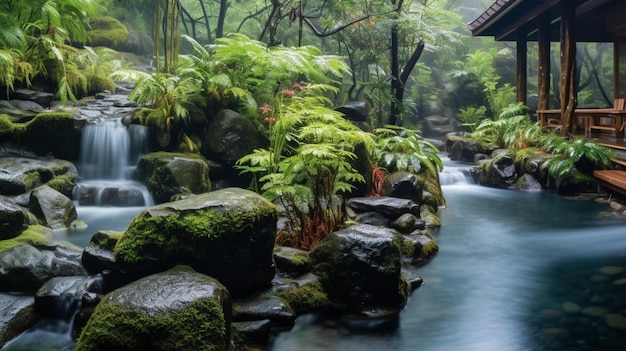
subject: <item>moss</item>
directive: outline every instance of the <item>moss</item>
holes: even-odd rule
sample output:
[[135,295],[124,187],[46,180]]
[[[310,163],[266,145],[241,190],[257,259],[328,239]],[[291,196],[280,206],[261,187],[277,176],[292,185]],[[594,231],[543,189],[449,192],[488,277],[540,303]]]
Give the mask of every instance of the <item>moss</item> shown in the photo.
[[60,176],[55,177],[46,184],[53,189],[61,193],[67,197],[71,199],[72,197],[72,191],[78,179],[77,175],[67,173]]
[[17,246],[25,244],[35,245],[48,245],[50,241],[47,236],[51,229],[40,225],[31,225],[15,238],[4,240],[0,240],[0,251],[1,251]]
[[15,132],[16,141],[20,144],[29,146],[37,155],[52,155],[58,158],[72,161],[78,159],[80,140],[80,134],[78,130],[74,128],[74,120],[72,114],[68,112],[43,112],[38,114],[34,119],[18,127]]
[[112,93],[115,92],[115,83],[110,79],[101,75],[93,74],[87,74],[86,79],[87,83],[86,90],[87,95],[94,95],[108,91]]
[[399,233],[395,235],[393,240],[395,245],[399,248],[400,252],[403,257],[412,257],[414,254],[415,248],[412,242],[406,238],[401,234]]
[[400,277],[399,288],[399,293],[400,297],[403,302],[404,305],[413,291],[411,282],[406,278],[402,276]]
[[12,135],[14,131],[15,127],[9,116],[5,114],[0,114],[0,137],[4,140],[9,140]]
[[324,290],[322,285],[318,280],[292,289],[288,289],[276,292],[276,295],[282,299],[293,309],[295,313],[302,313],[307,312],[327,306],[331,303],[330,299]]
[[94,20],[90,23],[92,29],[87,32],[88,42],[93,46],[117,46],[125,44],[127,42],[129,35],[129,31],[121,22],[114,18],[109,16],[105,16]]
[[145,213],[135,218],[119,241],[114,250],[115,257],[127,263],[135,263],[141,261],[144,255],[150,250],[151,255],[155,251],[167,258],[167,254],[178,256],[182,253],[194,251],[194,243],[200,239],[217,239],[227,232],[238,232],[242,231],[256,221],[269,217],[276,218],[278,211],[274,206],[264,206],[260,205],[251,211],[236,211],[199,210],[194,212],[173,214],[164,216],[147,217]]
[[304,253],[296,253],[296,254],[292,256],[292,263],[297,266],[307,266],[307,268],[310,264],[310,258],[308,252]]
[[192,350],[221,351],[227,349],[226,341],[225,317],[220,304],[217,300],[205,299],[193,303],[166,316],[148,316],[139,309],[126,310],[112,305],[105,300],[98,305],[79,338],[76,347],[76,351],[101,350],[105,349],[118,350]]

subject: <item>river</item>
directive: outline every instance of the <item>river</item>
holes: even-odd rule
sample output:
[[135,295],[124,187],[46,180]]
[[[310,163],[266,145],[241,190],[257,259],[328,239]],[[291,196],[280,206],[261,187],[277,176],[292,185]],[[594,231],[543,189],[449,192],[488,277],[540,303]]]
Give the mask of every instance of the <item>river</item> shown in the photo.
[[299,317],[293,330],[279,334],[266,349],[272,351],[372,350],[468,351],[623,350],[626,339],[626,222],[610,216],[607,204],[570,199],[550,193],[510,191],[458,183],[443,187],[448,206],[441,210],[442,228],[431,230],[441,249],[436,257],[425,266],[413,270],[424,278],[424,284],[414,292],[401,314],[397,327],[391,330],[377,331],[352,328],[339,317],[310,314]]

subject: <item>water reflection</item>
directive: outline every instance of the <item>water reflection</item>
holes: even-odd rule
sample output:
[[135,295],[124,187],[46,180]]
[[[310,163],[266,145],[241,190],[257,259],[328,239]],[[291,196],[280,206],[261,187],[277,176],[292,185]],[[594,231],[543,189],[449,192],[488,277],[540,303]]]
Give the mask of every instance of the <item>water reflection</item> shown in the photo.
[[380,334],[343,328],[339,320],[322,316],[306,316],[299,318],[293,331],[280,334],[267,349],[276,351],[289,350],[411,350],[440,351],[459,350],[472,351],[497,350],[501,351],[554,350],[617,350],[616,346],[626,344],[619,321],[626,316],[626,279],[623,286],[614,283],[626,277],[626,273],[615,273],[601,284],[595,281],[604,279],[599,272],[610,267],[626,268],[626,224],[601,217],[608,205],[587,201],[577,201],[546,193],[527,193],[456,184],[443,187],[448,205],[442,212],[442,229],[432,231],[440,246],[440,252],[431,263],[415,271],[424,278],[424,285],[413,294],[401,315],[398,329]]

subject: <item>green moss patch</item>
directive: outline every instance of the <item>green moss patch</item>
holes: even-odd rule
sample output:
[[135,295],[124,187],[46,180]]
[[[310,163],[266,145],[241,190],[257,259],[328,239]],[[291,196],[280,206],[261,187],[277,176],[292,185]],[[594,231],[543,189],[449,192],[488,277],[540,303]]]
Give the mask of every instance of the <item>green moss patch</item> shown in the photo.
[[88,42],[93,46],[105,46],[112,47],[122,45],[126,43],[128,39],[129,33],[128,29],[121,22],[114,18],[109,16],[105,16],[89,22],[92,29],[87,32]]
[[282,299],[293,309],[296,314],[307,312],[327,306],[331,303],[330,299],[324,290],[320,281],[316,281],[291,289],[287,289],[276,292],[276,295]]
[[38,225],[32,225],[25,229],[21,234],[14,238],[5,240],[0,240],[0,251],[2,251],[20,245],[27,244],[35,246],[40,245],[46,245],[50,244],[50,240],[48,239],[48,235],[50,235],[50,229],[44,226]]

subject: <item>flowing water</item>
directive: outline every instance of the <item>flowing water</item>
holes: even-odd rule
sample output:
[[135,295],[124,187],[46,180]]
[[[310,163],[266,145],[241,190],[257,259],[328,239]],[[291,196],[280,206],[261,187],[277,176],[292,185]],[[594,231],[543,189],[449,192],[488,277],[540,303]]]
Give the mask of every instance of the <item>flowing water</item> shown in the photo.
[[310,314],[299,317],[293,330],[279,334],[266,349],[273,351],[304,350],[317,351],[328,350],[357,351],[377,350],[464,351],[623,350],[626,341],[626,223],[607,215],[607,204],[569,199],[545,192],[524,192],[486,188],[464,182],[464,168],[452,163],[442,175],[443,187],[448,207],[441,210],[442,228],[431,231],[439,244],[441,250],[428,265],[412,270],[424,278],[424,284],[414,292],[401,314],[396,328],[379,331],[354,328],[338,316]]

